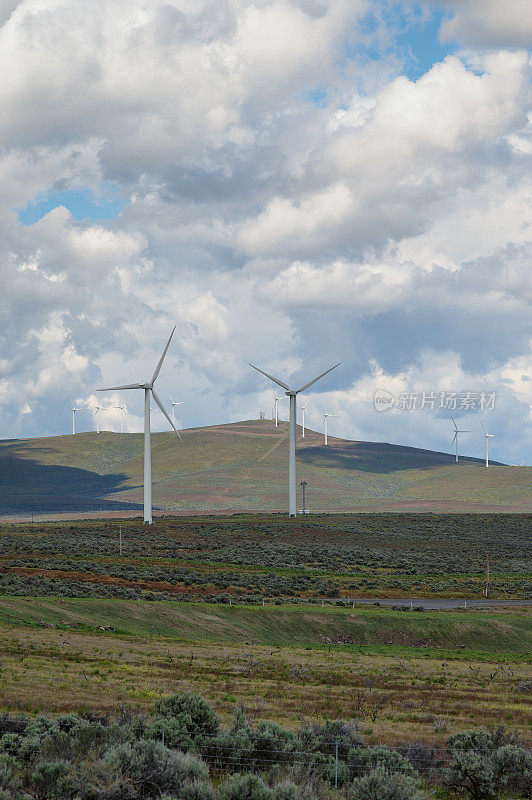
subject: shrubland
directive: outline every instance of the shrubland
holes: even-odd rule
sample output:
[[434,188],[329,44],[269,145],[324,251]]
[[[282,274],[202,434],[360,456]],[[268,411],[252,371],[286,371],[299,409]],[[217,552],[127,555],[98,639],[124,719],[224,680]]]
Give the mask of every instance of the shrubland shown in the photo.
[[205,698],[184,691],[159,699],[149,714],[123,712],[113,717],[94,713],[26,716],[0,715],[0,797],[4,800],[78,800],[137,800],[155,798],[190,800],[351,800],[419,800],[438,792],[440,797],[462,796],[476,800],[503,797],[529,797],[532,789],[532,758],[513,733],[501,727],[466,730],[448,738],[446,749],[439,752],[421,742],[393,748],[366,744],[362,733],[354,720],[323,720],[306,723],[293,731],[271,721],[251,720],[237,707],[231,720],[225,724]]

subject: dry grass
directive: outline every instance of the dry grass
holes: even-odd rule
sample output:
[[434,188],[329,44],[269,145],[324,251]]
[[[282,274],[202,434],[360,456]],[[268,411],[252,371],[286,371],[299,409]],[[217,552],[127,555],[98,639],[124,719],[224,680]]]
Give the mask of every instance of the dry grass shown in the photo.
[[[222,715],[230,715],[236,706],[242,706],[250,716],[273,719],[296,727],[302,720],[320,717],[358,718],[369,742],[388,742],[422,739],[441,743],[450,733],[471,726],[502,722],[510,725],[526,740],[530,738],[530,695],[519,690],[520,683],[530,677],[525,664],[475,664],[419,658],[411,659],[285,647],[183,644],[167,638],[129,637],[105,632],[87,633],[0,627],[0,655],[1,661],[0,706],[5,710],[25,712],[83,710],[116,711],[121,707],[150,710],[158,697],[184,688],[205,695]],[[444,719],[448,728],[438,733],[433,730],[434,721]]]

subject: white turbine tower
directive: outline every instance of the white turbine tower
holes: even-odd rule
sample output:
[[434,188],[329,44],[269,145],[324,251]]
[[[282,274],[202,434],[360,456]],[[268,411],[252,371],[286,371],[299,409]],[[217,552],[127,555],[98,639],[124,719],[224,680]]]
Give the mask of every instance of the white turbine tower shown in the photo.
[[171,401],[171,417],[172,423],[175,428],[175,416],[174,407],[178,405],[180,405],[184,403],[184,401],[175,401],[170,394],[168,395]]
[[482,420],[480,421],[485,433],[484,434],[486,450],[486,467],[490,466],[489,465],[489,449],[488,445],[489,441],[489,438],[492,438],[500,436],[499,434],[489,434]]
[[305,405],[301,407],[302,413],[302,438],[305,438],[305,425],[306,417],[307,415],[310,421],[311,417],[309,410],[308,412],[308,403],[305,403]]
[[100,412],[104,412],[107,410],[99,405],[96,405],[94,409],[94,413],[96,424],[96,431],[99,435],[100,431],[100,417],[99,419]]
[[96,391],[120,391],[132,389],[144,389],[144,523],[152,524],[152,491],[151,468],[151,433],[150,426],[151,396],[165,416],[180,439],[181,438],[170,417],[166,411],[154,388],[154,384],[157,378],[175,330],[175,325],[174,327],[151,379],[151,381],[121,386],[110,387],[103,389],[99,389]]
[[128,413],[127,408],[125,404],[125,399],[121,404],[113,408],[119,409],[121,411],[120,420],[120,432],[123,433],[123,428],[124,418]]
[[290,405],[289,444],[289,516],[294,518],[297,514],[296,481],[296,465],[295,461],[296,445],[296,395],[308,388],[338,366],[341,362],[339,363],[330,368],[298,389],[294,390],[290,388],[287,384],[251,364],[250,366],[286,390],[285,394],[289,397]]
[[276,395],[274,395],[274,412],[275,426],[277,427],[279,422],[278,413],[278,402],[287,398],[279,397]]
[[456,448],[455,451],[455,461],[458,462],[458,434],[470,432],[470,430],[459,430],[453,418],[452,420],[455,429],[453,438],[451,444],[455,443]]
[[75,429],[75,415],[78,411],[83,410],[80,408],[75,406],[74,402],[72,402],[72,432],[74,436],[76,432]]
[[328,444],[327,431],[327,418],[330,417],[335,417],[339,416],[335,414],[331,414],[327,412],[325,406],[324,407],[324,444],[326,445]]

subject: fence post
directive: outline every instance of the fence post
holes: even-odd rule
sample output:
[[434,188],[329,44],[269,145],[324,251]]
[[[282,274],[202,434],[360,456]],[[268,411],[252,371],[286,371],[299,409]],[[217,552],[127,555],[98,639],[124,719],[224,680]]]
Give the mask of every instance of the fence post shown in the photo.
[[336,740],[335,751],[335,789],[339,788],[338,787],[338,740]]

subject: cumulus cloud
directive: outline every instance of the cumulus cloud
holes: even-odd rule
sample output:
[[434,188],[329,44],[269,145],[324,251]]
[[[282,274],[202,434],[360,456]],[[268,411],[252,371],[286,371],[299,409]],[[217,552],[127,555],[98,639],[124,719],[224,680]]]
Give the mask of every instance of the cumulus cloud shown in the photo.
[[[527,20],[519,26],[519,2],[482,4],[449,0],[441,36],[460,42],[468,51],[447,55],[414,82],[367,57],[372,38],[382,47],[386,25],[373,32],[364,16],[376,7],[365,0],[110,1],[97,7],[85,0],[72,7],[59,0],[22,0],[0,4],[0,137],[0,287],[2,294],[0,341],[0,434],[14,436],[70,431],[72,400],[80,407],[78,429],[94,428],[95,387],[149,378],[173,324],[178,327],[160,381],[160,394],[187,401],[180,409],[184,425],[208,424],[252,414],[271,405],[270,391],[246,365],[251,360],[292,379],[322,372],[331,357],[345,362],[311,398],[317,409],[321,391],[339,410],[336,433],[444,447],[446,424],[427,417],[421,432],[409,418],[374,414],[367,405],[379,380],[399,388],[450,383],[496,387],[501,403],[496,422],[506,434],[501,444],[509,455],[525,445],[526,435],[514,441],[514,428],[529,417],[530,185],[531,134],[529,60],[523,49]],[[110,181],[124,205],[117,219],[94,221],[59,205],[31,226],[20,223],[17,211],[40,194],[90,189],[96,194]],[[119,431],[122,396],[101,396],[102,424]],[[131,394],[127,430],[141,430],[140,408]],[[167,426],[154,415],[155,428]]]
[[514,46],[528,49],[532,40],[532,15],[528,0],[483,0],[481,4],[476,0],[438,0],[438,4],[445,6],[452,12],[452,17],[443,21],[440,34],[443,41],[455,40],[472,46],[489,47]]

